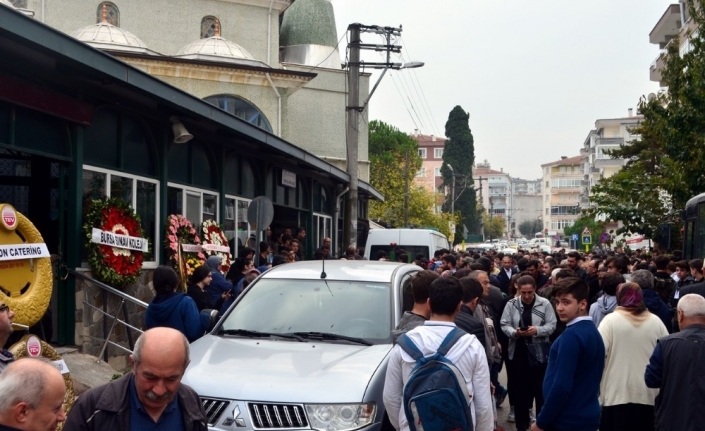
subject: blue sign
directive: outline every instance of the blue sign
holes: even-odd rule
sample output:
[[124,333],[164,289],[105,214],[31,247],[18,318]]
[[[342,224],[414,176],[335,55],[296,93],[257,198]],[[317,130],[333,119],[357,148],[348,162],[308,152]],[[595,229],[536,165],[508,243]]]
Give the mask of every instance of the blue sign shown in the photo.
[[572,236],[572,240],[575,241],[577,241],[579,237],[578,234],[573,234]]

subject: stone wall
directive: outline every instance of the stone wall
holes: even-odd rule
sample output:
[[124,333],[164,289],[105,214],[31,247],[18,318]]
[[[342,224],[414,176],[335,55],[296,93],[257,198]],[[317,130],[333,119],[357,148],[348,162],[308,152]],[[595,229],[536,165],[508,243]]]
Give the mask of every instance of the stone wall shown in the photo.
[[[121,308],[121,298],[104,290],[92,283],[76,277],[76,296],[75,335],[76,343],[82,347],[82,352],[103,359],[101,352],[104,342],[104,322],[107,323],[107,331],[109,331],[115,320],[90,306],[103,310],[106,303],[108,313],[113,315],[118,314],[118,319],[124,321],[137,328],[143,329],[145,308],[133,303],[125,301],[128,317],[125,321]],[[146,303],[150,303],[154,296],[150,287],[153,270],[144,270],[138,282],[125,288],[125,293]],[[133,343],[141,334],[117,321],[109,340],[130,350],[127,331],[131,334]],[[128,353],[114,346],[108,345],[108,364],[117,370],[124,370],[129,366]],[[90,277],[90,272],[83,273]]]

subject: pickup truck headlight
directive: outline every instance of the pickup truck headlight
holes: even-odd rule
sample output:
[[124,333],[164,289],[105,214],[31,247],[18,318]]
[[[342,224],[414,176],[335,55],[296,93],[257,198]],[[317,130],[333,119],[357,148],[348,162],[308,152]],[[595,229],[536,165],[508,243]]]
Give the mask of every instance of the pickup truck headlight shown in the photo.
[[305,405],[311,428],[315,430],[324,431],[344,431],[355,430],[370,424],[373,420],[375,415],[376,407],[373,402],[368,404],[343,404],[321,405]]

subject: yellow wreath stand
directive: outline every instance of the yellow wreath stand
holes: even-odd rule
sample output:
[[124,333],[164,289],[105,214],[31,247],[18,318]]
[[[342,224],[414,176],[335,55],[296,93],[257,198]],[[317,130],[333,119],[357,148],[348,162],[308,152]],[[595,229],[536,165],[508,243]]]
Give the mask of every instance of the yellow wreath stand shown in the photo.
[[[33,258],[0,262],[0,299],[15,312],[15,323],[31,326],[39,322],[44,315],[50,303],[53,286],[53,277],[50,258]],[[0,223],[0,245],[15,245],[45,243],[42,236],[30,220],[15,210],[17,221],[16,229],[9,229],[4,223]],[[12,207],[8,204],[0,204],[0,214],[7,207]]]
[[[38,339],[35,335],[25,335],[21,340],[10,347],[9,351],[18,359],[26,357],[31,357],[27,348],[28,340],[34,336],[41,343],[41,352],[40,356],[51,361],[57,361],[62,359],[60,355],[47,343]],[[66,393],[64,398],[63,409],[67,416],[74,403],[76,398],[73,383],[69,373],[62,374],[66,388]],[[60,431],[63,427],[63,422],[56,428]]]

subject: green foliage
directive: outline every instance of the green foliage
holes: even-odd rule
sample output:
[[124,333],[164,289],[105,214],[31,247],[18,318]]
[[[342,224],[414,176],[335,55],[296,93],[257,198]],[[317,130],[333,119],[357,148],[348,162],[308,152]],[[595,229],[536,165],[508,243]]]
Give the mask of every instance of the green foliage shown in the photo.
[[483,228],[485,235],[485,239],[496,239],[502,237],[504,233],[506,228],[506,223],[504,218],[498,217],[490,217],[490,214],[485,210],[482,215],[483,224]]
[[532,220],[527,220],[519,224],[518,229],[521,234],[528,238],[533,238],[536,232],[542,231],[542,225],[543,225],[541,220],[537,218],[538,219]]
[[[642,97],[639,104],[639,111],[645,117],[633,131],[639,138],[610,153],[614,158],[626,158],[628,162],[617,175],[603,181],[593,188],[595,195],[590,198],[595,207],[585,213],[591,216],[605,216],[610,219],[622,221],[624,225],[617,233],[642,233],[659,243],[662,231],[657,227],[664,223],[669,223],[673,233],[680,231],[681,221],[679,215],[689,198],[705,191],[705,95],[705,41],[702,36],[705,32],[705,18],[702,11],[691,6],[690,10],[695,29],[691,32],[689,42],[693,49],[681,57],[679,51],[679,40],[675,39],[668,46],[662,77],[667,88],[650,100]],[[672,235],[678,244],[678,235]]]
[[451,238],[450,226],[451,218],[450,214],[434,214],[437,196],[414,182],[415,175],[422,165],[422,161],[418,154],[418,144],[411,137],[392,126],[379,121],[370,121],[369,126],[370,183],[386,197],[384,202],[370,201],[369,215],[370,219],[383,222],[390,226],[404,226],[404,197],[408,181],[408,220],[410,226],[427,227],[434,228]]
[[590,217],[582,217],[575,221],[574,225],[564,229],[564,236],[572,236],[573,234],[577,234],[579,238],[576,248],[581,249],[585,246],[582,241],[582,233],[586,226],[591,233],[591,243],[590,247],[597,245],[599,245],[600,238],[605,229],[605,223]]
[[[453,191],[450,189],[455,185],[454,195],[455,199],[454,209],[456,213],[461,213],[461,223],[459,228],[464,225],[471,234],[479,232],[479,216],[476,210],[476,199],[473,179],[474,147],[474,141],[469,125],[469,113],[465,112],[460,106],[456,106],[450,113],[445,126],[445,132],[448,139],[445,144],[441,172],[444,183],[448,191],[443,208],[443,212],[451,212]],[[460,241],[460,234],[455,241]],[[448,165],[452,166],[452,172]],[[453,173],[455,177],[455,183],[453,179]]]

